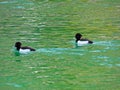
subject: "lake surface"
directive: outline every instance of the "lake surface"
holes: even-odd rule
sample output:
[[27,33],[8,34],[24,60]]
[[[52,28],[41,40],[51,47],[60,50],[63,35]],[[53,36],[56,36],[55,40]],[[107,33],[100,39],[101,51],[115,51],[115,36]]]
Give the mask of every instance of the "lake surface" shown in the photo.
[[[0,61],[0,90],[120,90],[120,4],[120,0],[0,0]],[[24,55],[16,55],[13,51],[13,47],[16,41],[19,41],[23,43],[23,46],[29,46],[34,47],[37,51]],[[79,47],[75,47],[75,42],[74,35],[78,32],[82,34],[84,38],[88,38],[94,41],[94,44],[90,45],[87,45]]]

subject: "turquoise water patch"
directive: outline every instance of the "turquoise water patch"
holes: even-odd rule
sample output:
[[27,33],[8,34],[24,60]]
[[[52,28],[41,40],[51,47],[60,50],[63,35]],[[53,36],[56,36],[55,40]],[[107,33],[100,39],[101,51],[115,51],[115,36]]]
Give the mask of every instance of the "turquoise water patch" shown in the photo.
[[[120,46],[118,42],[120,41],[99,41],[101,42],[96,42],[95,45],[100,47],[97,47],[100,49],[96,51],[97,50],[93,51],[100,54],[97,56],[93,56],[93,59],[95,59],[97,63],[98,61],[99,65],[104,66],[110,67],[114,67],[117,66],[117,62],[119,62],[119,53],[118,55],[119,46]],[[119,64],[118,65],[119,67]]]
[[16,3],[16,1],[12,0],[10,1],[1,1],[0,4],[5,4]]
[[84,55],[78,51],[82,51],[84,50],[80,50],[73,48],[74,49],[68,48],[40,48],[42,49],[37,49],[37,52],[51,54],[49,55],[54,54],[72,54],[70,55],[74,54],[79,55]]
[[6,83],[6,85],[7,85],[19,88],[23,86],[22,85],[14,83]]

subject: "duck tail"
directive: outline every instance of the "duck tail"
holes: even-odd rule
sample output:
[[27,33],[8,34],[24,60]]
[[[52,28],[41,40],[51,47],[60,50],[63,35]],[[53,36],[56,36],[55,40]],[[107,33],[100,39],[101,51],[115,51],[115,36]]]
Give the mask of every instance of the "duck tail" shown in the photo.
[[92,43],[94,42],[89,40],[89,44],[94,44]]

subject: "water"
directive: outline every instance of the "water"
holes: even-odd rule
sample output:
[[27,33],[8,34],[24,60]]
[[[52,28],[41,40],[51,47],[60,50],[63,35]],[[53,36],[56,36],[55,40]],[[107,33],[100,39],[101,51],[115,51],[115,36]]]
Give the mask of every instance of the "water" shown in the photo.
[[[120,78],[120,54],[119,56],[120,50],[120,18],[119,5],[120,1],[118,0],[114,1],[110,0],[103,1],[97,0],[40,0],[0,0],[0,61],[0,90],[17,90],[15,89],[22,90],[119,90]],[[30,46],[36,48],[36,52],[33,52],[26,55],[15,55],[13,51],[13,46],[16,41],[21,41],[23,44],[23,46]],[[78,32],[83,33],[83,37],[88,38],[94,41],[94,44],[79,47],[75,47],[74,41],[75,43],[74,35]]]

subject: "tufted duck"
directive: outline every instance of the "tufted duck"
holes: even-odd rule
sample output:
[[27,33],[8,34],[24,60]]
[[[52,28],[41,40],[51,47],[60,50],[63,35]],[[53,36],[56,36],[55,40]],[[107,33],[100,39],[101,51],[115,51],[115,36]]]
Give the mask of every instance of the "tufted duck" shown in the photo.
[[92,44],[93,42],[93,41],[86,39],[82,38],[82,35],[79,33],[78,32],[75,36],[76,40],[76,44],[77,46],[81,46],[87,44]]
[[21,45],[23,44],[20,42],[16,42],[15,45],[15,49],[21,54],[26,54],[30,52],[30,51],[34,51],[36,50],[32,48],[27,46],[22,47]]

